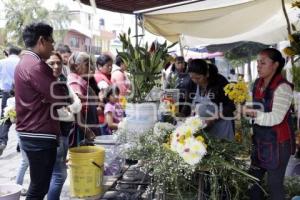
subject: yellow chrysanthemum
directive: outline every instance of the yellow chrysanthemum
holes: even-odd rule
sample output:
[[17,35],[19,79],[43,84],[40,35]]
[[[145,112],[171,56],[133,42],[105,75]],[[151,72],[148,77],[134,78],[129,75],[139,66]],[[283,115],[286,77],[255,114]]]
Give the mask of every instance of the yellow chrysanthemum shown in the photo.
[[289,34],[288,37],[288,38],[290,42],[294,42],[295,40],[293,36],[294,35]]
[[119,102],[122,108],[125,109],[127,104],[127,100],[125,96],[121,96],[119,99]]
[[295,7],[300,8],[300,1],[294,1],[292,4],[293,9]]
[[227,84],[224,88],[225,94],[231,100],[235,102],[233,103],[239,104],[244,103],[249,98],[248,91],[248,87],[246,83],[243,80],[239,79],[240,80],[236,83],[231,83]]
[[197,136],[196,139],[198,141],[204,143],[204,138],[201,136]]
[[242,142],[242,136],[240,132],[237,132],[235,135],[235,140],[240,143]]
[[179,138],[179,142],[180,144],[184,144],[185,142],[185,135],[181,135]]
[[296,55],[296,52],[291,48],[293,47],[287,47],[283,49],[284,54],[288,56],[292,56]]
[[192,136],[192,130],[190,129],[188,129],[186,133],[185,137],[188,138]]

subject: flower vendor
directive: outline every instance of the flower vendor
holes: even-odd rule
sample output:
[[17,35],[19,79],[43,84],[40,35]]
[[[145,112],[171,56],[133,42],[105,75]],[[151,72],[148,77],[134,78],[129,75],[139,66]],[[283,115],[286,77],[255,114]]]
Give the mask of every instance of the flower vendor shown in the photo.
[[[285,60],[279,51],[273,48],[268,48],[261,51],[258,56],[258,72],[259,78],[254,82],[253,95],[254,108],[243,107],[243,112],[249,116],[254,118],[253,134],[253,146],[251,158],[250,174],[256,177],[262,181],[265,174],[267,174],[267,186],[272,200],[283,199],[285,198],[283,182],[285,173],[290,156],[290,155],[294,153],[295,147],[294,135],[291,124],[291,118],[290,111],[293,94],[293,85],[282,77],[281,72],[285,64]],[[251,187],[250,192],[251,199],[256,200],[263,199],[263,193],[260,186],[256,184]],[[259,105],[261,109],[259,110]]]
[[[181,103],[185,102],[186,96],[187,87],[190,81],[190,77],[188,73],[188,70],[187,65],[184,59],[185,58],[181,56],[177,56],[175,60],[175,62],[170,68],[170,72],[166,78],[166,82],[165,87],[167,89],[171,88],[172,89],[174,88],[179,89],[180,93],[179,98],[179,102]],[[180,113],[184,105],[179,105],[179,111]]]
[[188,71],[192,81],[190,84],[189,89],[188,101],[192,106],[200,117],[206,121],[207,125],[207,131],[212,135],[218,138],[226,139],[231,140],[234,138],[233,121],[233,113],[235,109],[235,105],[225,94],[223,88],[228,82],[223,76],[219,74],[216,66],[212,64],[208,64],[205,60],[199,59],[194,59],[189,62],[189,66]]

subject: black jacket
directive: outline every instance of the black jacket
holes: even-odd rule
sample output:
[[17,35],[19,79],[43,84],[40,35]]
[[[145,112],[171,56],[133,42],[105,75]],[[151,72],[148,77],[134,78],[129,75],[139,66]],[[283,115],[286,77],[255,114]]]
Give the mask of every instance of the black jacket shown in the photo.
[[[217,105],[218,105],[219,109],[222,108],[222,112],[223,116],[228,117],[234,116],[233,115],[234,110],[235,112],[235,106],[233,102],[226,96],[225,95],[224,88],[228,83],[228,82],[225,77],[219,74],[217,74],[217,76],[210,79],[207,87],[207,91],[209,91],[211,95],[209,95],[211,101]],[[191,109],[190,105],[193,101],[193,99],[197,90],[197,86],[194,82],[190,80],[188,85],[187,98],[186,102],[188,103],[182,110],[182,114],[185,116],[189,116],[191,113]]]

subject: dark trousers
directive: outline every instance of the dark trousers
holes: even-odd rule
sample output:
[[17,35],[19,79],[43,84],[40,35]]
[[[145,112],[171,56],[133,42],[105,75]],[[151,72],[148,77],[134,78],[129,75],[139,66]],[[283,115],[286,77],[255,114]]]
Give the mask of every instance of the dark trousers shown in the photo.
[[[5,144],[6,146],[8,139],[8,135],[9,129],[11,125],[11,124],[10,120],[7,120],[7,121],[0,125],[0,144]],[[7,105],[7,100],[10,96],[10,92],[5,92],[4,90],[2,94],[1,111],[1,118],[2,118],[4,113],[4,109]]]
[[[270,196],[270,200],[284,200],[285,198],[284,185],[283,186],[284,177],[287,166],[290,156],[291,149],[290,144],[290,142],[285,142],[281,144],[280,145],[279,149],[280,155],[279,157],[280,161],[279,166],[275,169],[265,169],[255,166],[251,165],[251,167],[249,173],[254,176],[257,177],[261,183],[263,179],[265,174],[267,173],[267,185]],[[260,200],[264,199],[263,191],[262,191],[260,187],[263,187],[256,184],[250,188],[250,199],[253,200]]]
[[4,91],[3,91],[2,95],[1,110],[1,119],[3,117],[3,113],[4,109],[7,105],[7,101],[10,96],[10,92]]
[[0,126],[0,144],[4,144],[7,145],[8,139],[8,133],[10,128],[12,124],[10,120],[9,119],[7,120],[2,124]]
[[53,149],[49,149],[40,151],[26,151],[26,154],[28,158],[30,170],[30,183],[26,198],[26,200],[43,200],[48,191],[52,174],[53,168],[55,163],[57,151],[56,148],[51,148]]

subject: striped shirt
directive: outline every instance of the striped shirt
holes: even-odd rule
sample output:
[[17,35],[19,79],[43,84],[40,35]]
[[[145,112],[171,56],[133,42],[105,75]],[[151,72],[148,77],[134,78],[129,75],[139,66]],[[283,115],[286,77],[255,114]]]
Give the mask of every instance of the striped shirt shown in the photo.
[[262,126],[273,126],[279,124],[283,121],[286,114],[290,108],[292,101],[293,97],[293,93],[292,89],[288,84],[284,83],[280,84],[274,92],[273,104],[271,112],[267,112],[257,111],[257,116],[255,119],[254,123],[259,125]]

